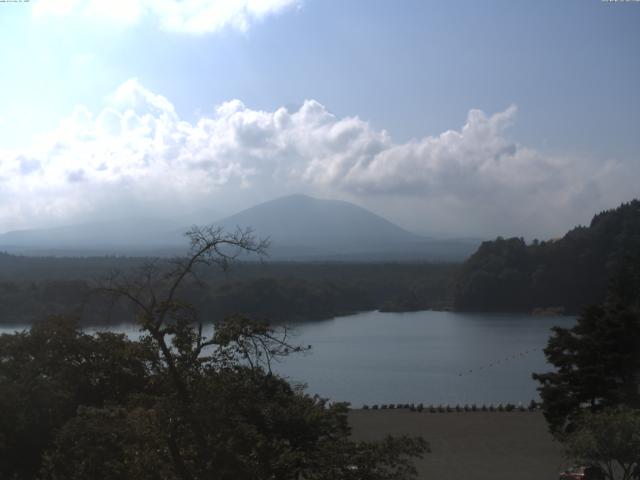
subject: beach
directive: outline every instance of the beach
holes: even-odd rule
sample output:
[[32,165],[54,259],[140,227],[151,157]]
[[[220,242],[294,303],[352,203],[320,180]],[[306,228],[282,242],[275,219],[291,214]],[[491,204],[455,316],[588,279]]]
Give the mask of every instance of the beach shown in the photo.
[[431,452],[416,462],[420,479],[441,480],[460,480],[464,479],[483,480],[556,480],[559,473],[571,463],[563,457],[561,445],[552,439],[543,416],[540,412],[478,412],[440,413],[411,412],[407,409],[389,410],[352,410],[349,414],[353,437],[359,440],[376,440],[388,435],[423,436],[430,444]]

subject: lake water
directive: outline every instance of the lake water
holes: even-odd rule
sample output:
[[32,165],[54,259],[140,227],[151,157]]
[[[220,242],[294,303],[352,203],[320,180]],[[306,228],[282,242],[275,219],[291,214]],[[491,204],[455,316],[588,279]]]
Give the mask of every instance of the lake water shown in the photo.
[[[448,312],[423,311],[408,313],[368,312],[321,321],[294,325],[295,343],[313,346],[310,352],[289,357],[276,365],[274,370],[294,381],[308,384],[308,391],[336,401],[349,401],[355,406],[389,403],[461,404],[482,403],[527,403],[532,399],[538,399],[535,382],[531,379],[531,373],[550,370],[542,351],[554,325],[571,327],[576,321],[569,317],[547,317],[512,314],[467,314]],[[112,329],[137,337],[136,326],[120,326]],[[0,332],[16,330],[5,326]]]

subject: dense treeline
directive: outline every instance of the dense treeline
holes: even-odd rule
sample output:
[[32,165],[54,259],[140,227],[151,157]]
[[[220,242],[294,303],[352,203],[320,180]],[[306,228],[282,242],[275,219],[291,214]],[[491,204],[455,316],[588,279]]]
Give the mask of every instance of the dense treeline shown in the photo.
[[499,239],[481,244],[477,252],[465,262],[458,276],[454,297],[454,308],[458,310],[475,311],[525,311],[554,308],[569,313],[578,312],[587,305],[604,302],[609,277],[630,257],[636,256],[640,251],[640,201],[634,200],[613,210],[605,211],[595,216],[588,227],[581,226],[573,229],[560,239],[540,242],[535,240],[528,246],[522,238]]
[[[183,287],[182,296],[210,318],[220,318],[233,313],[241,313],[278,322],[313,320],[367,310],[409,311],[430,308],[449,308],[451,284],[456,264],[350,263],[238,262],[229,272],[203,271],[199,273],[200,282],[191,282]],[[0,323],[11,324],[29,323],[40,320],[51,314],[75,314],[86,324],[106,324],[132,321],[132,313],[120,304],[113,304],[105,297],[94,291],[94,286],[114,271],[129,272],[153,260],[143,258],[109,257],[72,258],[40,257],[25,257],[0,254]]]
[[128,270],[146,261],[146,257],[108,256],[85,257],[55,256],[35,256],[15,255],[0,251],[0,281],[37,282],[44,280],[61,280],[94,279],[112,270]]

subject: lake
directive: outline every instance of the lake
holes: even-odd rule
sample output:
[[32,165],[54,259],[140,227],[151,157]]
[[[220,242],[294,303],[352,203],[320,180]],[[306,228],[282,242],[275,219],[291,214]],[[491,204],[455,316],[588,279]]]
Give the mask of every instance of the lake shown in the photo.
[[[486,403],[527,403],[532,399],[538,399],[535,382],[531,379],[531,373],[550,370],[542,351],[554,325],[569,327],[576,322],[571,317],[512,314],[462,313],[427,311],[404,313],[383,313],[375,311],[294,325],[295,343],[313,346],[310,352],[291,356],[276,365],[274,369],[294,382],[307,383],[308,391],[336,401],[349,401],[355,406],[391,403],[457,404]],[[138,336],[136,327],[132,325],[112,328],[134,337]],[[0,327],[0,333],[27,327]]]

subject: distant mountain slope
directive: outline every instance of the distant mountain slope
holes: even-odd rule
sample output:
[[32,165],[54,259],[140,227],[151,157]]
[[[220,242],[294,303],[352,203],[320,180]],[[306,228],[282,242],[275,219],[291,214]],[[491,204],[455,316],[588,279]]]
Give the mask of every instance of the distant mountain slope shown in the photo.
[[266,202],[247,209],[218,222],[227,228],[238,226],[251,226],[257,234],[270,237],[275,244],[324,248],[339,247],[350,247],[356,249],[384,246],[390,243],[403,243],[420,240],[419,236],[403,229],[383,218],[363,208],[348,202],[333,200],[316,199],[305,195],[291,195]]
[[53,228],[11,231],[0,236],[0,249],[15,252],[28,253],[46,253],[65,252],[72,255],[94,252],[99,254],[125,252],[131,249],[154,248],[168,248],[184,244],[184,239],[176,232],[171,232],[171,224],[164,220],[133,218],[115,221],[87,223]]
[[394,260],[404,261],[417,259],[426,260],[461,260],[469,256],[477,244],[461,241],[436,240],[414,234],[363,208],[345,201],[317,199],[304,195],[291,195],[263,203],[245,210],[218,222],[226,228],[251,227],[258,236],[269,237],[271,241],[270,255],[274,258],[303,260],[318,259],[365,261]]
[[[269,254],[272,259],[305,261],[314,260],[361,261],[411,261],[418,260],[441,261],[460,261],[469,256],[479,243],[462,240],[438,240],[414,234],[363,208],[348,202],[318,199],[303,195],[292,195],[262,203],[216,222],[210,216],[204,223],[215,223],[230,231],[238,227],[252,228],[258,237],[271,239]],[[113,254],[144,256],[182,253],[187,245],[183,235],[190,225],[173,221],[142,219],[138,218],[107,222],[100,222],[55,228],[14,231],[0,235],[0,251],[32,255],[78,256]]]
[[526,245],[520,238],[502,239],[484,243],[464,264],[458,277],[454,300],[455,308],[459,310],[494,311],[528,311],[538,308],[562,307],[566,312],[577,312],[586,305],[601,303],[604,298],[609,279],[619,266],[629,258],[640,256],[640,201],[634,200],[615,209],[595,215],[589,227],[577,227],[567,233],[562,239]]

